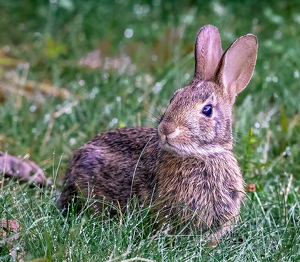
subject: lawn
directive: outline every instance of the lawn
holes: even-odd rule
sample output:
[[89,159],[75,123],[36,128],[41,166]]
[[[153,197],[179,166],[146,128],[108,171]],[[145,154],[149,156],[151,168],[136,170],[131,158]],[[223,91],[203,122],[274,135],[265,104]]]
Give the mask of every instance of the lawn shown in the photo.
[[[52,187],[41,187],[7,179],[0,193],[0,219],[16,220],[20,226],[15,232],[8,232],[6,238],[0,238],[0,261],[12,261],[21,257],[26,261],[300,261],[300,200],[299,195],[300,173],[300,3],[296,0],[261,1],[257,0],[220,1],[172,1],[88,0],[10,1],[0,0],[0,151],[23,157],[28,153],[32,161],[36,162],[53,182]],[[193,75],[194,65],[194,43],[198,30],[205,24],[212,24],[219,28],[224,49],[238,37],[250,33],[257,35],[259,44],[258,57],[254,75],[247,88],[238,96],[234,109],[234,151],[246,183],[251,185],[241,212],[241,218],[230,235],[225,236],[215,247],[211,247],[198,231],[186,236],[180,232],[170,236],[155,229],[155,216],[148,207],[138,207],[134,199],[128,203],[128,209],[135,210],[106,220],[85,212],[78,214],[71,212],[64,218],[56,208],[56,199],[62,188],[62,181],[69,158],[75,150],[101,131],[127,126],[156,126],[174,92],[188,84]]]

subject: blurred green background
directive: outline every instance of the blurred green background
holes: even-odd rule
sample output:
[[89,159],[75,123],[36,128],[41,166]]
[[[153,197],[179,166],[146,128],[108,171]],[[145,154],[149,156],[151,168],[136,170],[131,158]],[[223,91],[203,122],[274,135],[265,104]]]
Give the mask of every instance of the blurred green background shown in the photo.
[[[173,93],[191,81],[194,69],[194,43],[198,31],[203,25],[210,24],[217,26],[222,38],[224,51],[237,37],[250,33],[257,35],[259,44],[258,57],[254,75],[247,88],[238,96],[234,110],[234,122],[233,127],[235,142],[234,152],[239,162],[246,183],[255,185],[248,194],[237,229],[239,238],[234,235],[224,240],[216,250],[206,250],[203,243],[188,237],[182,240],[180,236],[170,243],[167,236],[159,237],[153,242],[152,225],[144,217],[125,215],[124,226],[120,228],[118,219],[105,221],[95,226],[95,220],[74,216],[69,223],[53,212],[55,206],[54,187],[51,192],[8,184],[0,198],[1,216],[18,220],[24,230],[20,233],[25,244],[25,258],[31,259],[47,257],[47,261],[68,259],[94,261],[140,256],[157,260],[180,261],[200,260],[201,255],[205,261],[257,261],[299,261],[299,242],[300,118],[300,1],[294,0],[263,1],[259,0],[220,1],[172,0],[133,1],[127,0],[24,0],[14,1],[0,0],[0,151],[23,156],[30,153],[30,158],[43,168],[47,177],[58,176],[58,182],[63,177],[69,158],[77,148],[101,131],[113,128],[141,125],[156,126]],[[0,260],[5,257],[10,261],[9,246],[5,249],[0,246]]]

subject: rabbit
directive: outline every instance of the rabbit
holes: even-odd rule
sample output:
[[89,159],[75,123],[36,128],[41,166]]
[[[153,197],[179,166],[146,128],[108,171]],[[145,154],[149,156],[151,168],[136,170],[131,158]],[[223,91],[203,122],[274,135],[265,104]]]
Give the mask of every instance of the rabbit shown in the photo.
[[103,209],[103,201],[117,203],[121,208],[125,207],[131,197],[136,196],[141,203],[152,204],[154,212],[161,211],[162,217],[168,214],[181,225],[187,223],[199,230],[207,230],[211,229],[218,238],[227,232],[231,230],[233,224],[238,218],[244,194],[244,182],[236,159],[232,151],[233,147],[232,126],[232,108],[237,94],[241,92],[248,84],[252,76],[256,62],[258,45],[256,36],[248,34],[237,39],[223,54],[219,32],[217,28],[211,25],[206,25],[199,30],[195,45],[195,69],[193,78],[187,86],[176,91],[160,121],[157,128],[145,127],[126,127],[101,133],[80,148],[69,161],[64,180],[64,188],[58,200],[57,207],[61,210],[67,210],[69,205],[74,198],[82,196],[86,199],[95,199],[101,201],[96,201],[92,208],[93,212]]

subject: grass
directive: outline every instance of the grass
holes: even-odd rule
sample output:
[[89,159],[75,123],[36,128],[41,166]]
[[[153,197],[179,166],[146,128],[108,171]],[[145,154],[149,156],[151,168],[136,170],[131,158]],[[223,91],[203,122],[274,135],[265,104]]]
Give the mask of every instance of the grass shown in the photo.
[[[297,200],[290,204],[285,203],[284,196],[267,204],[259,199],[259,193],[254,193],[254,197],[242,211],[242,219],[238,224],[231,235],[223,238],[216,248],[211,248],[202,237],[201,233],[196,232],[190,235],[177,234],[170,236],[162,231],[155,232],[155,220],[148,207],[140,209],[135,207],[134,202],[128,204],[134,212],[125,212],[120,221],[120,215],[110,219],[103,219],[104,215],[96,218],[85,212],[78,214],[71,212],[64,218],[56,208],[56,192],[50,189],[30,188],[26,185],[19,185],[15,182],[7,185],[1,200],[1,205],[5,211],[3,213],[7,219],[14,219],[18,221],[22,229],[18,240],[8,246],[20,252],[25,252],[25,258],[30,261],[60,261],[64,260],[75,261],[119,261],[136,257],[158,261],[270,261],[297,261],[299,257],[299,223],[296,211],[299,207],[299,201]],[[2,248],[1,260],[9,262],[10,255],[5,253]],[[291,197],[297,199],[296,195],[292,192]]]
[[[1,218],[17,220],[21,227],[18,239],[10,242],[0,240],[0,261],[13,261],[12,250],[19,250],[23,255],[25,261],[120,261],[136,257],[159,261],[300,261],[299,197],[300,175],[300,102],[300,62],[299,1],[276,1],[276,5],[269,1],[181,1],[77,1],[8,1],[0,0],[0,150],[16,156],[30,154],[30,158],[44,169],[47,176],[55,178],[58,182],[51,188],[30,187],[15,181],[6,181],[0,200],[0,210]],[[194,64],[192,51],[197,31],[205,24],[213,24],[219,28],[225,49],[236,37],[250,32],[256,34],[259,40],[259,54],[254,76],[246,90],[239,95],[234,110],[235,120],[234,124],[235,150],[246,183],[256,185],[256,192],[250,192],[241,213],[241,217],[232,234],[226,237],[214,248],[209,247],[198,231],[187,236],[180,233],[170,236],[161,231],[154,239],[155,231],[149,208],[134,208],[134,212],[122,214],[122,226],[119,216],[106,220],[101,217],[96,218],[86,212],[76,215],[71,212],[68,217],[63,217],[56,209],[56,200],[67,163],[74,150],[98,133],[106,129],[126,126],[143,125],[155,126],[175,90],[186,85],[192,76]],[[96,69],[79,66],[78,61],[88,53],[97,48],[101,50],[102,65]],[[125,29],[131,29],[133,34],[131,38],[125,38]],[[114,68],[113,62],[104,64],[104,59],[115,62],[118,68]]]

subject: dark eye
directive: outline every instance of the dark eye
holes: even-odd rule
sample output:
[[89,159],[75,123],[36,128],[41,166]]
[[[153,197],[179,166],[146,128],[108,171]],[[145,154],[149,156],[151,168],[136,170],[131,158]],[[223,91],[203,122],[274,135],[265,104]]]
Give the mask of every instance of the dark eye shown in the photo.
[[212,114],[212,105],[207,105],[203,108],[202,112],[205,116],[210,117]]

